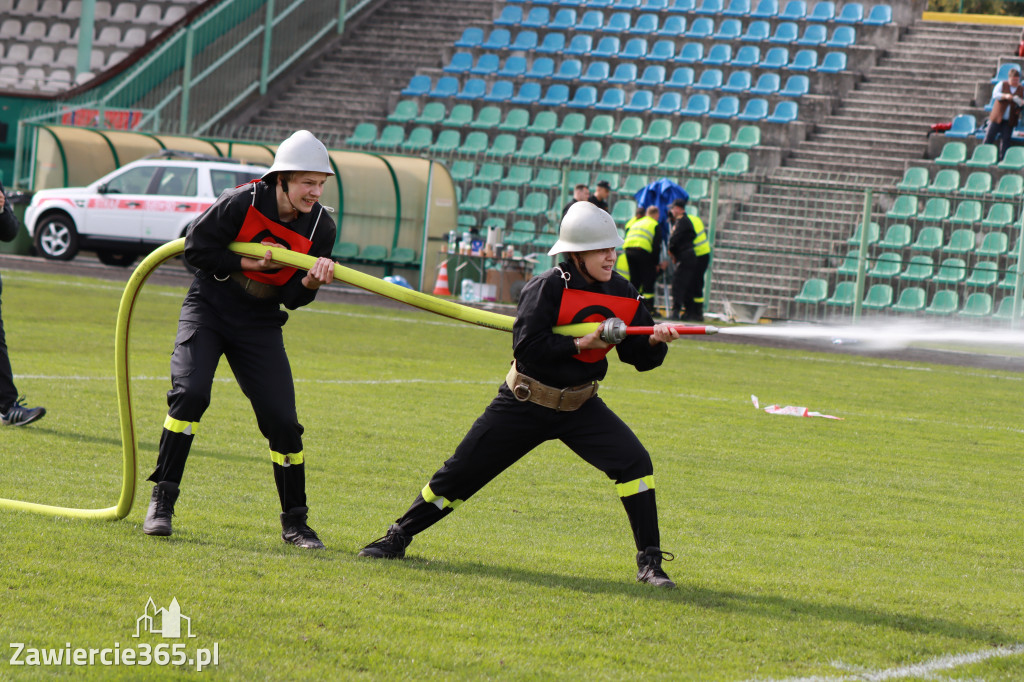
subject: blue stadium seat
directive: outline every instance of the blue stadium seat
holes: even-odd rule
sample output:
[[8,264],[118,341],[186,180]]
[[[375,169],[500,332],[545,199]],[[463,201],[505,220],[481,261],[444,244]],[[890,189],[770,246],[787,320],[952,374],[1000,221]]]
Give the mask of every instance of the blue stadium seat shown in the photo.
[[593,43],[592,36],[588,34],[576,34],[571,40],[565,50],[565,55],[586,56],[590,54],[593,48]]
[[787,48],[781,47],[772,47],[767,52],[759,65],[761,68],[772,69],[779,69],[784,68],[788,65],[789,57],[789,52]]
[[703,71],[697,81],[693,85],[694,89],[712,90],[716,90],[722,86],[723,80],[723,72],[719,69],[710,68]]
[[750,90],[751,94],[762,95],[772,95],[779,92],[781,81],[779,74],[772,72],[767,72],[760,75],[756,84]]
[[827,22],[835,19],[835,11],[836,7],[835,3],[830,0],[821,0],[814,5],[812,10],[806,17],[808,21],[815,22]]
[[824,58],[818,68],[819,71],[830,73],[837,73],[846,70],[847,57],[845,53],[832,51],[825,54]]
[[569,89],[567,85],[558,83],[549,86],[545,94],[538,102],[539,106],[558,107],[565,106],[569,99]]
[[770,24],[765,20],[754,20],[748,25],[746,31],[741,35],[740,39],[744,41],[755,42],[762,42],[767,41],[771,33]]
[[797,45],[808,46],[815,46],[823,44],[827,39],[827,30],[825,26],[821,24],[808,24],[805,28],[803,33],[797,41]]
[[798,107],[796,103],[792,101],[786,100],[777,103],[773,111],[765,120],[770,123],[789,123],[798,119]]
[[670,3],[666,10],[671,13],[673,12],[678,13],[687,14],[693,11],[696,6],[695,0],[670,0]]
[[731,72],[725,84],[721,88],[722,91],[732,93],[742,93],[751,89],[752,77],[750,71],[741,70]]
[[534,104],[540,99],[541,93],[541,87],[538,82],[526,81],[519,86],[519,90],[510,100],[511,103],[518,104]]
[[817,67],[817,51],[807,48],[799,51],[795,54],[792,61],[789,65],[789,70],[797,70],[801,71],[812,70]]
[[569,8],[560,8],[556,13],[552,20],[547,27],[548,30],[563,31],[567,31],[573,28],[577,22],[577,14],[575,9]]
[[682,107],[682,94],[675,92],[663,92],[659,98],[657,103],[652,109],[652,113],[670,115],[679,113]]
[[494,20],[494,24],[500,26],[516,26],[522,23],[523,19],[523,9],[515,5],[507,5],[502,8],[500,15]]
[[760,121],[765,119],[768,114],[768,103],[766,99],[760,98],[752,98],[746,101],[743,111],[738,114],[736,118],[743,121]]
[[1021,65],[1016,63],[1008,62],[1000,65],[995,76],[990,80],[991,84],[995,84],[999,82],[1007,79],[1009,75],[1009,71],[1016,69],[1019,73],[1021,70]]
[[453,97],[457,95],[459,91],[459,83],[456,77],[445,76],[438,79],[429,93],[430,97]]
[[548,57],[539,57],[534,59],[526,73],[525,78],[533,80],[539,80],[548,78],[553,76],[554,70],[554,62],[552,58]]
[[514,85],[512,81],[503,79],[494,81],[487,93],[481,98],[485,101],[490,102],[506,102],[510,100],[514,93]]
[[835,21],[838,23],[851,24],[862,23],[864,16],[864,9],[862,4],[858,2],[846,2],[841,9],[840,13],[836,16]]
[[419,96],[426,95],[430,92],[432,85],[432,81],[430,77],[425,75],[416,75],[411,78],[407,87],[401,91],[401,95],[414,96]]
[[484,37],[484,33],[483,29],[476,27],[469,27],[464,30],[461,37],[454,43],[454,47],[464,47],[469,48],[478,47],[482,44]]
[[546,54],[560,54],[566,49],[566,39],[565,34],[558,32],[551,32],[546,34],[541,42],[536,49],[536,52]]
[[648,45],[646,39],[642,38],[630,38],[617,56],[621,59],[632,60],[636,61],[645,59],[647,54]]
[[618,10],[638,10],[641,6],[641,0],[615,0],[611,8]]
[[583,15],[575,27],[575,31],[599,31],[603,28],[604,22],[604,14],[599,10],[588,10]]
[[712,36],[713,39],[719,41],[729,41],[739,39],[742,34],[742,25],[738,19],[730,18],[722,21]]
[[[710,110],[710,99],[707,94],[697,93],[690,96],[685,106],[679,110],[680,114],[686,116],[703,116],[708,114]],[[665,93],[668,94],[676,94],[674,93]]]
[[868,25],[884,25],[892,23],[892,8],[888,5],[876,5],[871,8],[868,16],[862,22]]
[[805,75],[800,74],[790,76],[787,80],[785,86],[779,92],[780,95],[786,97],[801,97],[809,93],[809,78]]
[[517,33],[515,38],[509,46],[508,50],[515,51],[528,52],[534,50],[538,45],[538,36],[536,31],[530,30],[524,30]]
[[637,84],[647,87],[660,87],[664,85],[666,74],[665,66],[658,64],[646,66],[641,77],[635,81]]
[[[556,72],[552,75],[552,79],[559,80],[573,81],[581,79],[582,74],[582,63],[579,59],[571,58],[564,60],[560,63]],[[607,62],[593,62],[591,66],[604,65],[604,73],[607,77],[608,67]]]
[[961,114],[954,118],[950,129],[945,132],[945,137],[960,138],[964,138],[974,135],[977,128],[976,118],[970,114]]
[[550,11],[547,7],[532,7],[525,18],[521,22],[521,26],[532,28],[542,28],[547,26],[551,20]]
[[688,42],[683,45],[678,55],[676,56],[675,61],[688,64],[702,62],[704,55],[704,51],[703,44],[698,42]]
[[694,38],[699,39],[706,38],[710,38],[714,30],[714,23],[712,19],[708,17],[701,17],[696,19],[692,22],[684,35],[689,38]]
[[834,29],[832,36],[825,42],[825,46],[843,48],[851,46],[856,43],[856,32],[854,28],[850,26],[839,26]]
[[665,87],[676,88],[687,88],[691,86],[694,80],[694,72],[693,68],[684,66],[675,68],[670,77],[665,83]]
[[798,39],[798,28],[796,23],[791,21],[786,21],[778,24],[772,34],[769,38],[769,42],[776,43],[792,44]]
[[757,5],[754,10],[750,13],[751,17],[759,19],[770,19],[778,16],[778,0],[759,0]]
[[699,0],[699,4],[694,10],[696,14],[713,15],[720,14],[723,8],[722,0]]
[[460,51],[453,54],[451,59],[448,64],[444,66],[442,70],[447,73],[467,73],[472,67],[474,62],[472,54],[464,51]]
[[657,33],[660,36],[666,36],[673,37],[685,34],[687,23],[686,17],[681,15],[669,15]]
[[640,9],[644,11],[653,11],[658,12],[667,11],[669,6],[669,0],[643,0]]
[[629,12],[614,12],[608,19],[602,30],[607,33],[627,33],[631,26],[631,16]]
[[780,20],[797,21],[805,20],[807,15],[807,9],[805,0],[788,0],[783,11],[779,13],[778,17]]
[[651,61],[670,61],[674,58],[675,52],[675,48],[674,41],[667,39],[663,39],[655,42],[646,58]]
[[607,78],[607,83],[626,85],[633,83],[637,77],[637,67],[635,63],[629,62],[620,62],[616,67],[614,72],[611,77]]
[[503,50],[509,47],[511,39],[511,35],[508,29],[501,28],[497,28],[492,30],[485,41],[480,45],[481,49],[490,50]]
[[713,109],[707,114],[713,118],[731,118],[736,116],[739,112],[739,101],[737,97],[733,95],[726,95],[717,100]]
[[588,108],[595,107],[597,100],[597,89],[593,86],[587,85],[578,87],[574,93],[572,99],[567,102],[567,106],[573,108],[579,108],[583,109]]
[[657,32],[659,25],[659,17],[655,14],[648,13],[646,14],[641,14],[633,25],[629,30],[630,33],[639,34],[653,34]]
[[724,8],[721,13],[726,16],[739,17],[748,15],[751,10],[750,0],[730,0],[727,7]]
[[650,111],[653,105],[653,100],[654,96],[652,92],[648,90],[636,90],[630,96],[628,101],[622,107],[623,111],[632,112],[643,112]]
[[702,63],[709,65],[714,65],[719,66],[727,64],[732,60],[732,46],[728,43],[714,43]]
[[756,45],[742,45],[736,53],[731,63],[733,67],[754,67],[759,63],[761,58],[760,47]]
[[475,64],[469,69],[469,73],[476,75],[494,75],[500,66],[500,60],[497,54],[489,53],[485,53],[480,55]]
[[[622,108],[625,103],[625,93],[621,88],[614,87],[603,90],[599,101],[591,102],[589,106],[599,110],[612,111]],[[596,98],[596,90],[595,92],[595,100]]]
[[527,70],[527,62],[524,56],[509,56],[496,74],[498,77],[509,78],[514,78],[520,76],[524,76]]
[[619,38],[616,36],[603,36],[600,40],[595,48],[590,52],[591,56],[601,58],[618,58],[621,47]]
[[457,99],[473,100],[483,98],[487,91],[487,85],[486,81],[480,78],[471,78],[466,80],[462,87],[456,95]]

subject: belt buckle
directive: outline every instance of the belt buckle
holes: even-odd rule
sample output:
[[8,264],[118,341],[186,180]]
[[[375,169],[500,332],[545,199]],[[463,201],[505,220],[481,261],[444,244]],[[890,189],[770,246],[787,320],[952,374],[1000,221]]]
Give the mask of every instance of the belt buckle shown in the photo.
[[562,411],[562,404],[566,397],[567,392],[571,389],[567,388],[563,388],[559,393],[559,397],[558,402],[555,407],[555,411],[558,412]]
[[514,397],[521,402],[525,402],[529,400],[532,394],[532,393],[529,387],[526,383],[517,383],[512,390]]

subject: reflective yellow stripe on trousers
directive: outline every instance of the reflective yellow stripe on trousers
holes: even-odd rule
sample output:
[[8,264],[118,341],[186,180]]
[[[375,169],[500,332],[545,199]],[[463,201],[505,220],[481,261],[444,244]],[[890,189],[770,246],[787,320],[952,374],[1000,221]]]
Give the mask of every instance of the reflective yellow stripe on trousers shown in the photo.
[[187,435],[195,435],[198,429],[199,422],[192,422],[179,420],[168,415],[164,421],[163,428],[174,433],[181,433]]
[[297,465],[304,463],[304,457],[302,452],[286,454],[271,451],[271,458],[274,463],[282,466],[287,467],[293,464]]
[[453,510],[459,506],[463,501],[461,500],[449,500],[441,496],[435,495],[428,484],[421,490],[421,495],[425,502],[432,503],[440,509],[442,510],[447,507],[451,507]]
[[647,490],[653,490],[655,487],[653,474],[644,477],[623,483],[616,484],[616,491],[620,497],[625,497],[638,494]]

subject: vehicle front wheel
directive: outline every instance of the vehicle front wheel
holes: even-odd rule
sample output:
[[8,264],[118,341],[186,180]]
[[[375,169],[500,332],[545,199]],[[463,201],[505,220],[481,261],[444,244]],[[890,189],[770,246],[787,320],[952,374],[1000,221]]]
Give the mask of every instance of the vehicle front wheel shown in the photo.
[[124,267],[132,266],[136,259],[136,254],[123,252],[104,250],[97,250],[97,257],[100,262],[106,265]]
[[61,214],[54,214],[43,218],[36,226],[34,244],[41,255],[48,259],[65,261],[73,259],[79,251],[79,236],[73,220],[68,216]]

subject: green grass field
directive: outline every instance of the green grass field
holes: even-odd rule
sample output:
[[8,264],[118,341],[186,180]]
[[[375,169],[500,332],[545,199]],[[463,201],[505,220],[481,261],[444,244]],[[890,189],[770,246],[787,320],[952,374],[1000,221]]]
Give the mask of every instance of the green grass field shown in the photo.
[[[355,555],[399,516],[496,392],[510,357],[510,336],[413,311],[323,303],[293,313],[286,332],[305,432],[311,524],[329,547],[325,552],[303,552],[282,543],[269,456],[250,409],[224,362],[182,485],[173,538],[150,538],[141,531],[169,383],[168,364],[183,289],[146,286],[132,337],[132,371],[139,438],[139,490],[131,514],[122,521],[82,521],[0,509],[0,679],[48,679],[57,674],[89,679],[177,677],[194,666],[16,666],[13,649],[132,649],[183,642],[188,653],[216,645],[220,658],[203,673],[225,679],[669,679],[676,680],[881,679],[1024,680],[1024,562],[1021,374],[732,344],[713,337],[674,343],[664,367],[644,375],[615,362],[601,393],[638,434],[655,459],[663,548],[677,555],[665,568],[680,587],[670,593],[636,584],[632,537],[612,483],[555,442],[536,450],[437,526],[418,536],[404,562],[372,562]],[[4,272],[3,313],[19,388],[50,413],[31,427],[0,429],[0,497],[87,508],[113,506],[120,489],[121,448],[113,370],[113,326],[122,287],[116,283]],[[135,630],[150,597],[159,608],[177,599],[196,637],[177,641]],[[804,405],[845,421],[770,416],[750,405],[752,392],[765,404]]]

